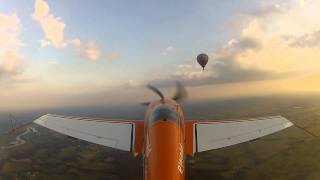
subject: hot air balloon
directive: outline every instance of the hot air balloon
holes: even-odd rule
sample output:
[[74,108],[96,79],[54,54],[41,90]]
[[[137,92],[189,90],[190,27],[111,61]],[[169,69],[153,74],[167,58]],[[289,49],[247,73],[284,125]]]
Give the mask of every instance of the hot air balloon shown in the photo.
[[197,57],[197,60],[200,65],[201,65],[203,69],[203,71],[205,67],[208,62],[208,55],[203,53],[201,55],[200,53]]

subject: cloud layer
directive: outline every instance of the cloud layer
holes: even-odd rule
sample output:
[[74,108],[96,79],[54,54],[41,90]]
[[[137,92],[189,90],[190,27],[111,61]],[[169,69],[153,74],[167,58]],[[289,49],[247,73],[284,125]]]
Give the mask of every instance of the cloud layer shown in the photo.
[[230,40],[223,48],[215,50],[209,54],[210,58],[210,64],[203,70],[197,65],[186,64],[178,65],[176,73],[172,75],[167,79],[163,79],[153,80],[151,83],[162,86],[172,85],[172,79],[180,81],[186,85],[197,86],[197,85],[214,84],[219,84],[237,82],[242,82],[260,80],[271,79],[280,77],[281,76],[276,76],[273,72],[265,70],[261,70],[254,68],[250,68],[242,67],[238,59],[244,53],[251,51],[258,51],[262,48],[260,43],[258,40],[251,38],[244,38],[234,39]]
[[298,1],[290,1],[280,4],[269,4],[247,14],[245,18],[247,21],[246,25],[240,30],[239,37],[227,41],[223,47],[219,49],[215,49],[208,53],[210,58],[208,65],[204,71],[196,64],[195,58],[185,64],[177,65],[176,70],[177,72],[163,79],[151,80],[151,83],[157,84],[165,86],[171,84],[173,79],[181,81],[188,85],[222,84],[226,83],[256,81],[275,79],[292,78],[296,76],[318,70],[320,67],[319,56],[320,58],[320,16],[313,16],[318,13],[317,8],[320,6],[320,1],[310,1],[306,2]]

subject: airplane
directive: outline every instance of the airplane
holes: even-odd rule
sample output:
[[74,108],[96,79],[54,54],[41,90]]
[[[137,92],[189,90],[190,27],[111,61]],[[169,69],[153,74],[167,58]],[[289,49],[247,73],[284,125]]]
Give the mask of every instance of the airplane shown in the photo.
[[58,132],[75,138],[125,151],[131,152],[135,155],[143,155],[143,175],[145,180],[183,180],[185,177],[185,159],[187,155],[192,156],[197,153],[229,146],[258,139],[263,136],[277,132],[293,125],[290,121],[281,116],[272,116],[255,118],[228,120],[185,120],[183,112],[179,102],[186,97],[186,89],[178,82],[177,93],[173,98],[165,98],[163,94],[155,87],[148,85],[148,88],[160,96],[160,100],[144,104],[148,106],[144,120],[135,120],[113,119],[73,116],[68,116],[53,114],[47,114],[42,116],[33,122],[37,124]]

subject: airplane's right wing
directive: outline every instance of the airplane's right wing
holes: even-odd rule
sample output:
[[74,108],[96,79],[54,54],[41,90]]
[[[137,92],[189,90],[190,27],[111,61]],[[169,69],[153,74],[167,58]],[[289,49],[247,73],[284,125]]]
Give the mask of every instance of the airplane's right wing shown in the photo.
[[231,120],[193,120],[185,122],[186,134],[186,154],[193,154],[199,152],[225,147],[256,139],[266,135],[274,133],[281,130],[289,127],[293,125],[292,123],[285,118],[281,116],[272,116],[268,117],[264,117],[247,119]]

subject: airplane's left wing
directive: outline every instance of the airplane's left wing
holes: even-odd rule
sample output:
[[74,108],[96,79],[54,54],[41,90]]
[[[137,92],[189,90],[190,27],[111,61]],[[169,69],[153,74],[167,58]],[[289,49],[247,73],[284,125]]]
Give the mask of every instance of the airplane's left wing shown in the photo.
[[122,150],[137,153],[142,153],[143,137],[143,121],[139,120],[128,120],[116,119],[94,118],[90,117],[70,116],[66,116],[50,114],[42,116],[34,121],[37,124],[58,132],[75,138],[102,145]]
[[281,130],[289,127],[293,125],[292,123],[285,118],[281,116],[270,116],[268,117],[263,117],[246,119],[230,120],[193,120],[185,122],[186,136],[186,153],[189,154],[216,149],[237,144],[244,142],[253,140],[269,134],[271,134]]

